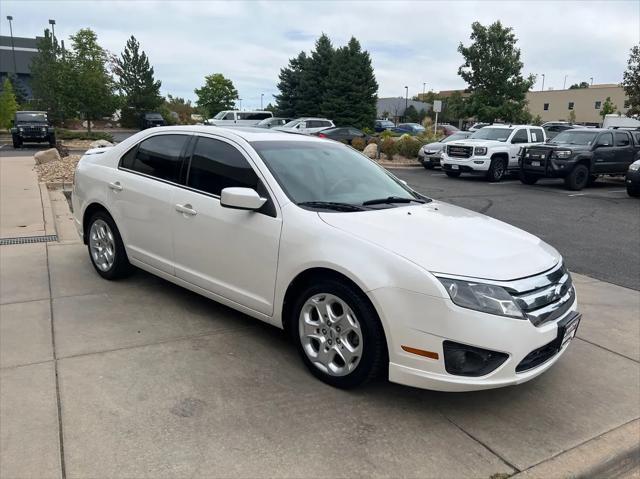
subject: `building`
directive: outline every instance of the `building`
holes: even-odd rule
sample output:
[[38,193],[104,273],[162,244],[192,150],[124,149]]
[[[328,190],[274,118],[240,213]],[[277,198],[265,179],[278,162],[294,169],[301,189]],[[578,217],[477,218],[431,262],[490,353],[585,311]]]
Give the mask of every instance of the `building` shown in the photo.
[[619,111],[625,114],[629,107],[627,97],[622,86],[615,84],[596,84],[588,88],[559,90],[531,91],[527,93],[528,109],[535,118],[539,114],[543,121],[569,121],[572,110],[575,115],[575,123],[591,125],[598,125],[602,124],[601,108],[608,96],[617,108],[615,112]]
[[13,37],[13,44],[10,36],[0,36],[0,87],[8,75],[15,75],[22,90],[28,99],[32,99],[31,78],[31,72],[30,68],[32,60],[38,54],[37,44],[41,37],[33,38]]
[[417,101],[400,97],[388,97],[386,98],[378,98],[377,103],[377,118],[388,118],[393,121],[401,120],[404,114],[405,109],[409,106],[413,106],[417,111],[424,110],[427,112],[431,110],[431,104],[425,102]]

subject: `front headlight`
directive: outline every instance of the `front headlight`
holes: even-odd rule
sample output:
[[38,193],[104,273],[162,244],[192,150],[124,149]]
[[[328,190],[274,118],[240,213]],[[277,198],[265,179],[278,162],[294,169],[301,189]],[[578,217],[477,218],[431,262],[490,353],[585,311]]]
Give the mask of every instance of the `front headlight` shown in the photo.
[[434,150],[423,150],[425,154],[431,155],[436,153],[436,151]]
[[497,315],[520,319],[525,319],[524,314],[511,295],[503,288],[499,286],[488,284],[447,278],[441,277],[437,278],[444,286],[453,302],[460,307]]
[[567,150],[557,150],[555,153],[555,157],[559,159],[565,159],[571,156],[572,152],[573,151]]
[[474,154],[477,155],[486,155],[487,153],[487,147],[475,147],[474,150]]
[[640,170],[640,162],[635,162],[631,164],[629,168],[630,171],[636,171]]
[[46,127],[42,127],[42,132],[47,132],[47,128]]

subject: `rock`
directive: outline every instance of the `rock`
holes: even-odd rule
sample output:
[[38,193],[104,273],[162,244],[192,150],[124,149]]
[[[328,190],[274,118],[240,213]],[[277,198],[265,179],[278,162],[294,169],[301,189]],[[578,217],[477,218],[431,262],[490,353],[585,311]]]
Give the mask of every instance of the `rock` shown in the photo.
[[102,139],[91,142],[90,145],[93,148],[101,148],[114,146],[111,142],[104,140],[103,141]]
[[56,147],[55,147],[62,158],[69,156],[69,151],[67,147],[63,145],[60,141],[56,141]]
[[50,149],[39,151],[33,156],[37,164],[42,164],[61,160],[61,156],[56,148],[50,148]]
[[371,143],[366,146],[363,151],[363,154],[368,157],[372,159],[373,159],[377,158],[378,152],[378,147],[375,143]]

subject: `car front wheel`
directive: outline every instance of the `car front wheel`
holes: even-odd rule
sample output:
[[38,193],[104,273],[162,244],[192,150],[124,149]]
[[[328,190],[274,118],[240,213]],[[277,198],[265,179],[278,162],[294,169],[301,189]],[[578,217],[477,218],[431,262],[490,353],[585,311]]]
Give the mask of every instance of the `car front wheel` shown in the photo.
[[381,369],[386,356],[385,340],[380,322],[374,309],[361,292],[337,280],[328,279],[320,281],[305,289],[299,297],[294,312],[298,327],[292,329],[301,356],[305,364],[312,374],[324,382],[336,387],[347,389],[360,385],[377,376]]
[[12,138],[13,149],[17,149],[21,148],[22,144],[21,138],[14,136]]
[[520,181],[524,184],[529,185],[533,185],[538,181],[539,177],[534,175],[526,174],[528,173],[521,172],[520,175]]
[[491,161],[491,165],[488,171],[487,178],[490,182],[498,182],[502,179],[506,172],[507,167],[506,162],[503,158],[495,158]]
[[581,190],[587,186],[589,182],[590,175],[589,174],[589,170],[586,165],[582,164],[577,164],[565,179],[565,185],[567,189],[575,191]]
[[94,214],[90,219],[89,224],[87,241],[90,258],[94,267],[100,276],[109,280],[114,280],[127,276],[131,269],[121,237],[113,219],[105,212],[100,211]]

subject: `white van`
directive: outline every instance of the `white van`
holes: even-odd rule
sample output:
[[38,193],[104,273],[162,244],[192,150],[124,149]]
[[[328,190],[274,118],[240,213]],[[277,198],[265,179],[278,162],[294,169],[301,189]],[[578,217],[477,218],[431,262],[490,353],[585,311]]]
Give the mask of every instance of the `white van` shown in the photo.
[[625,116],[617,114],[606,114],[603,123],[603,128],[625,128],[629,129],[640,128],[640,120],[635,118]]
[[250,126],[255,125],[264,119],[273,117],[272,113],[268,111],[237,111],[221,111],[212,118],[205,121],[205,124],[211,125],[224,126],[239,125]]

